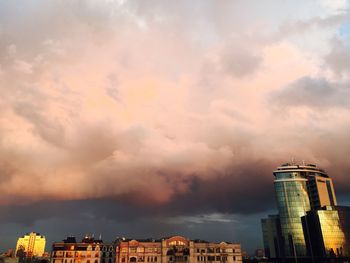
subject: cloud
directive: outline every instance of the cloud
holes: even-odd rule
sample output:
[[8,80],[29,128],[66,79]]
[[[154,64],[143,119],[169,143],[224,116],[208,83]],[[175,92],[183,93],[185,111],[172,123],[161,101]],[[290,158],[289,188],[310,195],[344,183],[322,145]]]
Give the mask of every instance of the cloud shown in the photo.
[[338,76],[349,77],[350,55],[350,47],[345,44],[349,39],[349,37],[348,37],[343,40],[341,40],[337,38],[333,39],[331,52],[325,57],[325,65],[331,69],[337,77]]
[[[223,71],[227,73],[236,77],[242,77],[254,73],[259,67],[261,63],[262,58],[259,54],[255,54],[257,51],[257,47],[254,47],[254,45],[248,46],[247,43],[243,43],[245,47],[237,47],[235,44],[232,49],[232,47],[227,47],[223,54],[221,58],[222,66]],[[246,42],[243,39],[242,42]]]
[[281,90],[274,92],[270,99],[276,105],[283,108],[294,107],[314,107],[320,110],[325,110],[331,107],[344,107],[349,108],[350,102],[348,99],[350,94],[346,84],[341,85],[340,83],[335,82],[331,82],[323,78],[318,78],[304,77],[297,80]]
[[231,223],[234,221],[233,220],[229,218],[225,218],[225,216],[221,214],[216,213],[214,214],[205,215],[193,216],[182,216],[175,218],[171,218],[169,221],[170,224],[186,224],[191,223],[198,224],[202,224],[206,222],[212,222],[227,223]]

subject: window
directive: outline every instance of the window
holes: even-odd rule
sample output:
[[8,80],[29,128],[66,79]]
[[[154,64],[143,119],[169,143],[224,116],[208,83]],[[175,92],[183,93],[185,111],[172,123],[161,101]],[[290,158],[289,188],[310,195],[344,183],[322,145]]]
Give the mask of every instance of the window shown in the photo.
[[169,242],[169,246],[185,246],[185,243],[183,241],[175,240],[177,241],[173,241]]
[[137,258],[135,257],[131,257],[129,261],[132,262],[136,262],[137,260]]

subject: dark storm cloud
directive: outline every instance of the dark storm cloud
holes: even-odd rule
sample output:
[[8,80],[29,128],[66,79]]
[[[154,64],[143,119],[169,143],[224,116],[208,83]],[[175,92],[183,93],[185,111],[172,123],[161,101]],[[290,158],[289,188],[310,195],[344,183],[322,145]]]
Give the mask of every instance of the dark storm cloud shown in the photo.
[[[106,242],[110,242],[114,241],[116,237],[145,238],[161,238],[173,235],[182,235],[186,237],[194,239],[198,238],[206,240],[221,242],[222,240],[229,241],[241,242],[244,248],[253,251],[256,247],[249,240],[257,238],[255,234],[251,235],[250,232],[254,233],[260,231],[258,224],[261,214],[248,217],[239,215],[202,214],[186,216],[178,216],[160,217],[156,214],[146,216],[142,213],[137,213],[133,212],[133,216],[129,216],[127,220],[123,217],[125,213],[131,215],[131,211],[126,209],[124,204],[124,206],[114,200],[86,200],[77,202],[68,202],[45,204],[38,203],[25,208],[20,206],[16,206],[12,209],[4,208],[5,211],[18,216],[9,224],[2,221],[3,228],[0,229],[0,234],[5,237],[1,240],[1,246],[10,247],[14,244],[18,235],[35,230],[46,236],[47,243],[46,250],[50,250],[51,243],[62,240],[67,236],[71,235],[75,235],[78,240],[86,234],[94,234],[97,238],[101,233],[102,239]],[[33,220],[30,222],[24,223],[17,220],[26,212],[31,213],[35,213],[41,216],[40,220]],[[112,210],[109,220],[102,214],[106,214],[106,210]],[[49,217],[45,214],[45,210],[49,211],[51,215],[58,215],[58,217]],[[97,207],[103,207],[104,213],[100,214],[102,210],[96,211]],[[258,240],[262,239],[258,236]]]
[[3,215],[0,218],[0,222],[4,224],[9,223],[16,223],[28,225],[34,224],[36,220],[45,220],[51,218],[58,218],[69,221],[81,217],[89,217],[126,222],[137,221],[141,218],[157,218],[161,220],[172,217],[211,213],[219,212],[222,213],[238,213],[242,214],[259,212],[273,208],[273,177],[271,173],[266,171],[271,171],[274,165],[264,161],[258,161],[253,163],[239,166],[229,170],[223,174],[214,179],[204,180],[194,175],[190,181],[190,190],[185,193],[176,195],[172,200],[165,204],[161,204],[156,202],[146,200],[140,201],[140,193],[136,192],[131,192],[126,194],[113,197],[98,199],[55,201],[41,201],[30,204],[16,205],[8,205],[2,206]]
[[254,213],[264,211],[271,208],[273,201],[273,177],[271,172],[275,165],[265,161],[261,160],[254,162],[243,164],[227,170],[224,174],[218,176],[212,180],[203,180],[200,178],[194,177],[190,190],[187,194],[178,197],[174,199],[174,207],[180,209],[180,213],[183,208],[188,213],[198,208],[198,212],[214,212],[216,211],[224,213]]

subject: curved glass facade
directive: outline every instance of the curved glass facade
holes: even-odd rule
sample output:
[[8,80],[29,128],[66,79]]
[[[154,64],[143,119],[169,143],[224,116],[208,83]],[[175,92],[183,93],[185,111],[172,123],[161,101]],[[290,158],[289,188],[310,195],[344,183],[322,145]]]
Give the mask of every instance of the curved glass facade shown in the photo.
[[284,252],[287,257],[302,257],[307,255],[306,246],[301,221],[301,217],[306,214],[306,212],[310,210],[310,203],[307,190],[307,180],[302,172],[294,171],[282,171],[274,171],[275,178],[274,182],[277,202],[281,225],[282,237],[284,244]]

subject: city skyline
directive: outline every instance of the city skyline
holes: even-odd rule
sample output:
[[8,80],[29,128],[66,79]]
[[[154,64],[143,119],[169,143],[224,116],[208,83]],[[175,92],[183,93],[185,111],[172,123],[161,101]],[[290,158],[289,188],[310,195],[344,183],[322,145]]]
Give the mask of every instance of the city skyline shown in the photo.
[[70,235],[81,236],[92,231],[110,241],[119,236],[142,238],[177,235],[215,241],[227,240],[241,243],[243,249],[251,252],[262,247],[260,219],[276,211],[272,171],[280,165],[293,159],[299,163],[313,163],[327,171],[333,181],[339,205],[349,205],[350,139],[350,2],[346,0],[280,1],[216,1],[212,0],[176,1],[96,0],[74,1],[15,0],[0,2],[0,249],[13,248],[15,240],[25,233],[34,231],[45,234],[48,244]]

